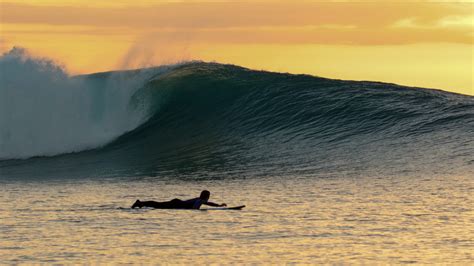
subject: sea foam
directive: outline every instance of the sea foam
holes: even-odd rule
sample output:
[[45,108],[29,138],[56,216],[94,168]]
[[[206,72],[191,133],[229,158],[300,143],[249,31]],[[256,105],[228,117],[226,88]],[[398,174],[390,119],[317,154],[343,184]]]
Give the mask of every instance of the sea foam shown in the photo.
[[93,80],[70,76],[63,68],[51,60],[32,56],[24,48],[14,48],[0,57],[0,159],[19,158],[25,158],[35,156],[49,156],[58,154],[75,152],[100,147],[126,132],[132,130],[146,119],[145,109],[138,108],[129,104],[130,99],[133,94],[143,83],[150,74],[148,70],[133,76],[128,76],[109,74],[107,80],[98,83]]

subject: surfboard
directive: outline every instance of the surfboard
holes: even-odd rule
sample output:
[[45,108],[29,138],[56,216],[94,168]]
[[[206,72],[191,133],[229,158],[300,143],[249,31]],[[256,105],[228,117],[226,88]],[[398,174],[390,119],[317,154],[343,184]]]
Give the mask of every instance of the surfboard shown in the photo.
[[221,207],[211,208],[199,209],[204,211],[211,210],[240,210],[244,208],[246,206],[244,205],[240,205],[242,206],[228,207]]
[[[240,210],[247,206],[243,205],[239,205],[241,206],[229,207],[220,207],[210,208],[198,209],[203,211],[212,210]],[[133,210],[148,209],[152,209],[161,210],[160,208],[156,208],[146,207],[133,209],[131,208],[118,207],[117,209],[124,210]],[[167,210],[197,210],[195,209],[180,209],[176,208],[178,209],[164,209]]]

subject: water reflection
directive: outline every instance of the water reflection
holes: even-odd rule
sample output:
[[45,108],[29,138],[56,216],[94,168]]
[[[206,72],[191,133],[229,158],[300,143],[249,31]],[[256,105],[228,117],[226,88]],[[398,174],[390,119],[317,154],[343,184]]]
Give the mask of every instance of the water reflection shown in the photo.
[[[474,185],[470,177],[432,177],[418,178],[408,177],[386,178],[288,178],[269,177],[257,179],[205,180],[147,179],[123,181],[85,181],[73,180],[61,182],[15,182],[2,184],[0,199],[3,203],[0,208],[2,238],[0,248],[3,263],[81,263],[92,262],[115,263],[284,263],[379,263],[383,264],[416,263],[470,263],[473,258],[473,197]],[[174,197],[185,198],[200,192],[205,187],[213,192],[213,200],[234,205],[247,204],[246,210],[230,212],[222,211],[210,212],[186,210],[122,209],[138,198],[151,198],[162,201]]]

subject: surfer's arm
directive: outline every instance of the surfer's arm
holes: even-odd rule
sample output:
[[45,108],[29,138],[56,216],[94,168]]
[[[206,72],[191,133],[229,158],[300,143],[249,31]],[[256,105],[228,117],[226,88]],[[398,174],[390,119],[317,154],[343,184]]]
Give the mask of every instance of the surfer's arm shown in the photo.
[[228,205],[224,204],[226,203],[218,204],[211,202],[205,202],[207,203],[203,203],[203,204],[214,207],[225,207]]

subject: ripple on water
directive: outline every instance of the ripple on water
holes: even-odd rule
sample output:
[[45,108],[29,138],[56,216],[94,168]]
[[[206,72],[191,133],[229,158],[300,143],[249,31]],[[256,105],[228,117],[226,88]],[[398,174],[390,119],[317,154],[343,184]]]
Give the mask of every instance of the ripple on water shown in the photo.
[[[120,184],[87,182],[48,183],[7,185],[0,192],[0,199],[7,199],[14,192],[16,200],[5,200],[0,210],[0,231],[2,235],[0,254],[3,263],[84,263],[88,262],[121,263],[179,263],[192,264],[232,262],[237,263],[349,263],[411,264],[432,263],[464,264],[472,262],[474,246],[474,220],[472,214],[473,199],[471,193],[473,185],[469,177],[414,178],[404,177],[372,180],[368,177],[356,180],[340,178],[308,179],[275,178],[203,181],[155,180],[127,181],[122,179]],[[127,208],[136,198],[164,200],[180,195],[195,196],[204,187],[212,191],[212,200],[232,205],[247,204],[243,211],[223,212],[182,211]]]

